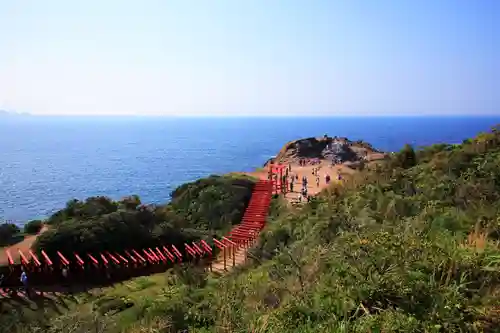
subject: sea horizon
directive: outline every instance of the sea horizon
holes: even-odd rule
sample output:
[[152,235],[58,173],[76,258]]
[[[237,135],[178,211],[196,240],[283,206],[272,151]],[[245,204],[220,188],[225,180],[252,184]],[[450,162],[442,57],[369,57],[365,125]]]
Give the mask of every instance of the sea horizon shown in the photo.
[[66,116],[0,117],[0,191],[0,219],[9,220],[21,225],[32,219],[44,218],[64,206],[67,201],[73,198],[82,200],[90,196],[104,195],[116,200],[127,195],[138,194],[145,203],[168,203],[171,191],[181,184],[214,174],[222,174],[239,171],[251,171],[261,166],[271,157],[277,154],[284,144],[295,139],[325,135],[346,137],[351,140],[363,140],[383,151],[398,151],[406,142],[416,147],[437,143],[460,143],[465,139],[500,123],[500,116],[449,115],[408,117],[403,116],[267,117],[202,117]]
[[422,113],[410,114],[412,113],[390,114],[308,114],[303,113],[299,114],[239,114],[235,115],[221,114],[182,114],[178,115],[166,114],[109,114],[102,113],[98,114],[77,114],[73,113],[69,114],[35,114],[27,112],[21,112],[0,110],[7,113],[1,115],[7,118],[13,119],[20,118],[76,118],[143,118],[181,119],[224,119],[247,118],[260,118],[264,119],[273,118],[289,118],[287,119],[304,118],[370,118],[475,118],[496,117],[500,119],[500,114],[494,113],[482,113],[474,114],[466,113],[448,114]]

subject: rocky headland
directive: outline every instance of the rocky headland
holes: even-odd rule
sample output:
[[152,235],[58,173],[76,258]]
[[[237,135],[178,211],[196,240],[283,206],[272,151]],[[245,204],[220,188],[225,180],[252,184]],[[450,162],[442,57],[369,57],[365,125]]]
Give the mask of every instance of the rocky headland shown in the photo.
[[268,160],[264,166],[266,166],[270,163],[290,163],[295,164],[302,160],[316,160],[332,162],[335,164],[343,164],[355,168],[363,162],[367,162],[385,159],[387,154],[374,148],[371,144],[360,140],[356,141],[352,141],[344,137],[330,137],[325,135],[321,137],[313,137],[300,139],[289,142],[282,148],[276,156]]

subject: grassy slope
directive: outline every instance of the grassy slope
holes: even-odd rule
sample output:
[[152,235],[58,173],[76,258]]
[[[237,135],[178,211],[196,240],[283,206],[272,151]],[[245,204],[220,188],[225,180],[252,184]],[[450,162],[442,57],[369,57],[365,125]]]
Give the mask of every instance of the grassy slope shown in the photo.
[[[450,332],[496,331],[500,323],[498,312],[500,274],[498,245],[500,206],[500,134],[480,134],[475,141],[459,146],[434,146],[417,153],[417,166],[409,151],[397,155],[383,167],[356,175],[343,186],[332,187],[316,200],[298,211],[286,211],[275,201],[272,223],[262,235],[259,246],[253,251],[255,262],[225,278],[215,280],[195,271],[180,271],[144,278],[103,290],[100,302],[97,296],[91,296],[53,322],[55,327],[78,324],[79,332],[101,325],[108,325],[106,331],[152,332],[161,328],[174,332],[186,328],[191,332]],[[116,314],[104,316],[98,313],[131,301],[134,305]],[[67,332],[67,326],[54,331]]]

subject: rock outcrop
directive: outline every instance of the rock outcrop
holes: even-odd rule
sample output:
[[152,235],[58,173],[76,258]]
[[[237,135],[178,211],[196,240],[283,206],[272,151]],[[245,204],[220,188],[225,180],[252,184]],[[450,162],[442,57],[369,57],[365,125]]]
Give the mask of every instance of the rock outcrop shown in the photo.
[[272,161],[276,163],[294,163],[301,159],[311,160],[314,159],[333,161],[336,163],[343,163],[354,168],[363,161],[372,161],[386,158],[386,154],[376,149],[369,144],[363,141],[352,141],[343,137],[332,137],[325,136],[321,137],[314,137],[301,139],[289,142],[280,151],[277,156],[266,162],[266,165]]

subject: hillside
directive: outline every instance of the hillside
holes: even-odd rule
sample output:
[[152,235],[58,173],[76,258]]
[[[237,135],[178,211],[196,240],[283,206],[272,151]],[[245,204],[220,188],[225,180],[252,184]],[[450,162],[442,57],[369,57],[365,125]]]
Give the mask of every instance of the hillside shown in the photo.
[[[39,235],[33,246],[36,250],[44,249],[49,256],[55,256],[57,251],[68,254],[75,252],[95,254],[104,251],[119,251],[129,248],[139,248],[170,244],[181,245],[185,242],[210,238],[214,235],[223,234],[234,224],[240,223],[255,182],[249,178],[222,176],[211,176],[181,186],[174,190],[169,203],[162,205],[144,205],[138,196],[134,195],[115,201],[105,197],[90,197],[84,200],[73,199],[67,202],[66,207],[56,212],[45,221],[50,226],[49,230]],[[7,238],[3,243],[8,244],[9,238],[15,239],[20,232],[14,225],[0,225],[0,229],[7,229],[0,236]],[[12,246],[14,254],[18,252],[19,243]],[[7,264],[5,259],[0,264]]]
[[353,174],[341,184],[336,183],[324,190],[311,202],[298,209],[290,209],[277,198],[273,203],[270,220],[251,256],[253,260],[230,275],[217,279],[193,267],[130,281],[124,284],[75,296],[74,301],[65,300],[69,305],[58,314],[53,311],[41,315],[11,307],[1,322],[13,332],[35,332],[37,326],[48,332],[176,332],[184,330],[191,332],[496,332],[500,324],[500,268],[499,264],[500,172],[500,133],[494,130],[457,145],[436,145],[417,151],[408,146],[380,163]]

